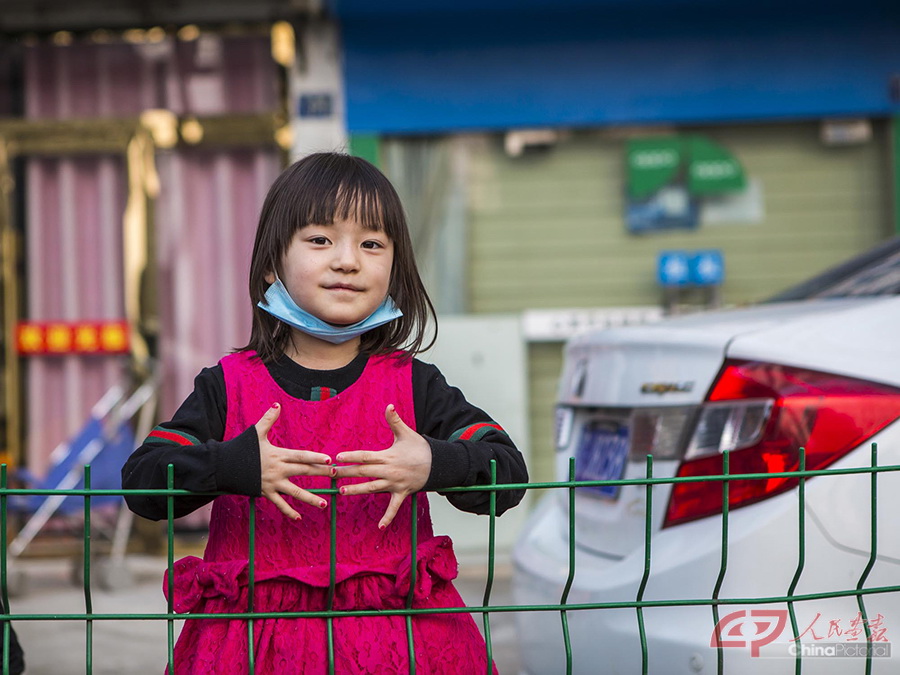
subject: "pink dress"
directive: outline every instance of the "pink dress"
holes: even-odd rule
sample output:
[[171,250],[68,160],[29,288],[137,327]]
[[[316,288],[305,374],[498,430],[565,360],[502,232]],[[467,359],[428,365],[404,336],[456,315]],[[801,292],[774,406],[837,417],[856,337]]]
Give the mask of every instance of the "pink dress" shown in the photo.
[[[389,502],[387,493],[363,496],[326,495],[329,506],[320,510],[285,497],[303,517],[299,522],[287,519],[265,498],[256,498],[254,612],[324,610],[328,602],[331,512],[337,507],[336,578],[333,610],[387,610],[405,608],[411,579],[411,499],[406,500],[391,525],[383,532],[376,527]],[[393,403],[404,422],[415,428],[410,364],[388,357],[371,357],[359,380],[335,397],[321,401],[306,401],[288,396],[271,377],[264,364],[251,353],[241,352],[222,358],[227,394],[226,440],[235,437],[257,422],[274,401],[283,407],[269,437],[272,444],[335,455],[342,450],[382,450],[392,445],[393,436],[383,416],[386,405]],[[241,496],[220,496],[214,501],[205,558],[187,557],[175,563],[173,604],[176,611],[223,614],[249,611],[248,521],[249,498]],[[405,616],[376,615],[333,619],[334,673],[410,673]],[[328,636],[325,618],[271,618],[254,620],[255,673],[320,675],[328,672]],[[416,673],[483,673],[487,671],[486,645],[469,613],[415,616],[412,620]],[[187,620],[175,647],[175,675],[249,673],[247,621],[223,618]],[[417,608],[465,606],[451,581],[457,574],[457,564],[449,537],[434,537],[426,494],[418,494],[416,576],[413,606]],[[330,488],[330,478],[301,476],[294,481],[307,489]],[[340,485],[365,479],[342,479]]]

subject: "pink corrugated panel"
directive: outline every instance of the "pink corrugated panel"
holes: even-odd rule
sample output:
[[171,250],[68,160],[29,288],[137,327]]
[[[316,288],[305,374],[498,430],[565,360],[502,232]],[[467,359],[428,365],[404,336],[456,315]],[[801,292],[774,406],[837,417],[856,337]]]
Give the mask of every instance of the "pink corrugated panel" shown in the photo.
[[[192,379],[201,366],[213,363],[227,350],[246,342],[250,326],[246,283],[252,237],[262,197],[280,167],[277,154],[268,150],[209,151],[179,150],[158,157],[162,191],[156,214],[162,331],[160,348],[166,385],[160,414],[169,415],[190,390]],[[25,68],[26,116],[32,118],[130,117],[152,107],[199,115],[262,112],[276,108],[277,78],[267,39],[205,37],[193,42],[166,41],[147,45],[40,45],[26,49]],[[124,316],[121,220],[127,196],[126,167],[120,155],[30,159],[27,168],[27,317],[36,320],[114,319]],[[92,405],[121,375],[123,360],[115,357],[32,357],[26,367],[28,465],[39,473],[46,467],[48,454],[82,425]]]
[[223,354],[245,344],[249,338],[251,307],[247,288],[250,260],[259,211],[266,192],[281,167],[276,152],[246,150],[219,152],[196,150],[159,156],[159,168],[163,190],[157,207],[158,261],[162,327],[160,350],[163,366],[162,416],[169,416],[192,389],[193,378],[202,367],[214,365]]

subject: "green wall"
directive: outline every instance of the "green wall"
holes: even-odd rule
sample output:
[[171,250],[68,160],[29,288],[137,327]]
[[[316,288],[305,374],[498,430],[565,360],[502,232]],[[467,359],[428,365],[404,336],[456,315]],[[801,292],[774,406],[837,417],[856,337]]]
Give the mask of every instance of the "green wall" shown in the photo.
[[562,347],[561,343],[531,343],[527,351],[528,363],[530,438],[532,451],[529,469],[531,481],[548,481],[554,479],[554,418],[553,411],[556,397],[557,383],[563,362]]
[[663,248],[722,248],[728,271],[723,291],[727,303],[756,301],[881,240],[891,231],[888,209],[887,149],[879,138],[865,145],[833,148],[819,143],[817,124],[701,130],[733,152],[744,165],[750,178],[762,181],[766,214],[763,223],[706,226],[695,230],[634,236],[626,232],[623,220],[623,142],[598,132],[577,134],[554,148],[518,158],[506,157],[498,141],[479,146],[471,161],[470,205],[471,309],[477,313],[542,307],[643,305],[659,302],[655,273],[656,252]]

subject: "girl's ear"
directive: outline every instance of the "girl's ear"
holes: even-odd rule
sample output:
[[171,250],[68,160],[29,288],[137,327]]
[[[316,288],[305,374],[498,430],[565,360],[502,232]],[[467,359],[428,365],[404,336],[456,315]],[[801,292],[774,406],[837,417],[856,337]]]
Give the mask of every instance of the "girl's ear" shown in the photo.
[[274,272],[267,272],[264,277],[265,281],[269,284],[270,284],[274,283],[276,278]]

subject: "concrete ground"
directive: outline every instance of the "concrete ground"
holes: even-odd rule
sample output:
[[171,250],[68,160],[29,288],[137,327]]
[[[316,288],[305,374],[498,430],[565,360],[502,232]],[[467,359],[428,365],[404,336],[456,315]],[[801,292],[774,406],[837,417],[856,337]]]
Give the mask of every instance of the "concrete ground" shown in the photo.
[[[93,620],[91,674],[96,675],[141,675],[164,672],[167,657],[167,623],[163,621],[121,620]],[[86,622],[66,620],[21,620],[13,623],[25,651],[27,675],[79,675],[88,673],[86,658]],[[16,576],[23,575],[25,582],[22,593],[10,598],[11,612],[15,614],[63,614],[84,612],[85,602],[83,589],[72,582],[72,561],[57,559],[21,560]],[[160,588],[166,559],[157,557],[129,556],[128,571],[135,582],[119,590],[111,591],[102,589],[96,578],[92,583],[93,612],[124,614],[166,612],[166,605]],[[494,659],[500,673],[514,675],[518,672],[513,615],[499,613],[491,615],[491,631]],[[462,564],[456,584],[468,605],[481,605],[486,573],[480,565]],[[500,565],[495,573],[491,604],[510,605],[510,570],[508,565]],[[481,628],[481,615],[474,617]],[[95,576],[103,567],[95,565]],[[175,622],[175,631],[180,630],[180,622]]]

